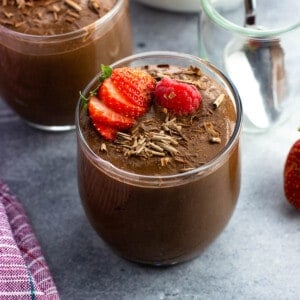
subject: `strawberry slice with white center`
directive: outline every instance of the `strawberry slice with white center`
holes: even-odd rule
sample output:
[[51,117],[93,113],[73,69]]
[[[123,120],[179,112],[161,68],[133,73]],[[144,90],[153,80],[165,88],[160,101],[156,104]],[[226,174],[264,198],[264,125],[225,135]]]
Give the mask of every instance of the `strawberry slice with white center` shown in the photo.
[[123,67],[114,69],[111,75],[111,80],[115,86],[128,102],[130,102],[134,105],[148,109],[150,105],[152,96],[156,85],[156,80],[146,71],[141,69],[128,67]]
[[91,118],[93,122],[93,124],[100,124],[108,126],[106,127],[111,127],[118,130],[125,130],[133,126],[134,122],[135,122],[134,119],[125,116],[118,113],[105,105],[105,103],[94,96],[91,96],[88,103],[88,110]]
[[104,81],[100,87],[99,92],[99,98],[109,107],[115,111],[128,117],[136,118],[141,116],[146,113],[147,109],[147,107],[138,106],[127,100],[117,88],[110,78]]

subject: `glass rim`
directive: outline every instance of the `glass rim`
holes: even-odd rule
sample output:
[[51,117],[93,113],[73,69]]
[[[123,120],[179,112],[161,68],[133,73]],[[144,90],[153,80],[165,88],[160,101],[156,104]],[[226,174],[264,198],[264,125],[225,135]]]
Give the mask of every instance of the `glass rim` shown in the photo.
[[[154,183],[156,182],[158,187],[171,185],[176,183],[181,180],[199,176],[205,173],[209,170],[214,170],[214,168],[222,164],[222,158],[229,154],[238,140],[242,126],[242,103],[238,92],[231,80],[227,76],[211,63],[194,55],[170,51],[149,51],[129,56],[117,61],[110,65],[112,68],[118,65],[143,58],[147,58],[149,59],[159,57],[188,59],[196,61],[210,70],[216,73],[225,83],[227,88],[230,88],[232,94],[237,116],[235,126],[231,136],[224,148],[219,152],[217,156],[208,162],[192,170],[183,173],[179,173],[171,175],[163,175],[159,176],[155,175],[144,175],[131,172],[118,168],[107,160],[103,159],[96,154],[94,152],[87,143],[80,128],[79,120],[80,110],[82,105],[80,100],[78,101],[76,111],[75,122],[77,135],[93,160],[98,164],[105,166],[105,172],[113,177],[117,177],[123,181],[130,181],[132,184],[139,185],[143,184],[143,186],[148,183],[148,185],[154,187]],[[81,94],[86,95],[96,83],[101,72],[99,72],[87,85]]]
[[117,0],[116,4],[112,8],[112,9],[99,19],[81,28],[77,29],[73,31],[60,34],[46,35],[41,35],[29,34],[16,31],[5,26],[0,24],[0,33],[2,32],[15,37],[21,40],[25,40],[38,43],[43,42],[60,42],[73,39],[78,38],[85,35],[92,28],[96,30],[105,23],[106,23],[118,13],[122,5],[124,4],[125,0]]
[[216,9],[213,3],[209,0],[200,0],[203,12],[214,22],[223,28],[233,32],[247,36],[259,38],[271,38],[300,28],[300,22],[298,22],[289,26],[279,28],[271,29],[262,29],[258,27],[257,28],[253,27],[244,27],[236,24],[228,20],[219,13]]

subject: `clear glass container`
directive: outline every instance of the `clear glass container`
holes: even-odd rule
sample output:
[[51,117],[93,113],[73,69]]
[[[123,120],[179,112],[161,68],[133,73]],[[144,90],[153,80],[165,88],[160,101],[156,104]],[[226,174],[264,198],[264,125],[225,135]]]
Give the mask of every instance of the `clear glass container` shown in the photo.
[[[79,101],[76,116],[78,151],[78,182],[80,195],[83,206],[90,222],[99,235],[116,253],[129,260],[136,262],[154,265],[166,265],[175,264],[196,257],[217,237],[227,224],[234,210],[238,198],[240,187],[240,155],[239,144],[241,128],[242,110],[239,96],[234,86],[219,70],[209,63],[191,55],[169,52],[147,52],[128,57],[113,64],[112,67],[132,66],[136,67],[152,64],[166,64],[182,66],[187,68],[191,65],[196,67],[219,83],[227,91],[236,111],[236,121],[231,137],[223,150],[211,161],[191,171],[174,175],[154,176],[142,175],[120,169],[97,155],[87,143],[80,120],[83,107]],[[85,96],[97,85],[98,74],[88,85],[84,91]]]
[[40,129],[55,131],[61,131],[75,128],[75,111],[79,92],[95,74],[99,72],[100,63],[109,64],[132,53],[132,37],[130,20],[128,8],[128,0],[118,0],[113,8],[101,18],[95,22],[85,27],[69,33],[47,36],[23,34],[0,25],[0,97],[22,118],[28,123]]
[[234,6],[227,7],[225,3],[219,6],[218,1],[201,0],[202,8],[199,27],[199,45],[200,57],[209,60],[219,68],[232,80],[239,92],[243,103],[244,117],[243,130],[250,132],[265,132],[281,124],[293,111],[293,105],[300,93],[298,79],[300,75],[300,69],[298,65],[300,58],[300,24],[299,20],[300,6],[299,2],[293,0],[281,1],[262,0],[257,2],[257,6],[254,12],[254,25],[246,24],[244,1],[237,0]]

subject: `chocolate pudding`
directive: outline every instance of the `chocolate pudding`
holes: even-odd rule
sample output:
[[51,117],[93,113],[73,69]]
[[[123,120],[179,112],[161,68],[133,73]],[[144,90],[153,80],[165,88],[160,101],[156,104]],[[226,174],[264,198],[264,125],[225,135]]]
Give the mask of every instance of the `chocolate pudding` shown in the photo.
[[92,76],[98,73],[100,64],[108,64],[132,53],[131,28],[127,0],[82,0],[30,1],[5,1],[0,6],[0,97],[4,100],[23,118],[29,123],[39,128],[53,130],[63,130],[73,127],[76,102],[78,98],[78,91],[83,89]]
[[[181,262],[197,256],[220,233],[227,223],[234,209],[239,193],[240,183],[239,137],[241,122],[241,111],[240,102],[235,90],[222,74],[206,63],[194,57],[177,54],[161,55],[156,59],[158,64],[140,66],[157,80],[167,77],[196,86],[202,97],[201,106],[191,115],[174,115],[167,110],[154,103],[148,113],[141,117],[129,131],[118,133],[115,141],[107,141],[96,131],[87,111],[80,104],[78,110],[78,180],[81,199],[90,222],[101,237],[120,255],[132,261],[157,265],[166,265]],[[139,55],[137,59],[139,66],[143,63]],[[173,65],[180,60],[181,66]],[[128,64],[134,59],[129,57]],[[119,67],[118,62],[113,67]],[[91,84],[86,92],[92,88]]]

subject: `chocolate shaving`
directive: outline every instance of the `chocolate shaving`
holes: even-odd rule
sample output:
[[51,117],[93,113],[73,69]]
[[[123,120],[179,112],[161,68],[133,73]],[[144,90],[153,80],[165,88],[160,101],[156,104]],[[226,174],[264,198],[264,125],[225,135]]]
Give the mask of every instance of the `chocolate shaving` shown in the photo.
[[163,157],[162,159],[161,157],[160,163],[161,161],[161,166],[164,167],[165,167],[173,160],[169,157]]
[[15,28],[16,28],[20,27],[26,23],[26,21],[22,21],[14,24]]
[[[37,18],[40,20],[41,20],[45,17],[42,15],[44,15],[42,11],[38,11],[36,14]],[[33,21],[37,22],[37,20],[40,24],[40,21],[39,21],[36,19]]]
[[167,117],[166,122],[161,125],[161,129],[159,132],[157,126],[149,127],[155,120],[147,120],[142,122],[137,126],[133,128],[130,134],[118,132],[118,137],[116,141],[120,146],[120,150],[126,157],[133,156],[138,156],[146,158],[153,156],[173,156],[179,153],[177,147],[179,144],[178,139],[182,139],[180,136],[176,137],[170,135],[170,131],[166,125],[174,124],[176,130],[180,130],[180,126],[175,123],[176,119],[169,120],[169,117]]
[[71,17],[67,17],[66,16],[65,21],[69,23],[73,23],[75,20],[76,19]]
[[48,35],[51,31],[54,34],[60,34],[83,28],[91,22],[95,21],[101,17],[114,6],[117,0],[110,1],[105,8],[100,0],[88,0],[84,1],[74,0],[48,0],[44,1],[30,0],[0,0],[0,24],[9,27],[14,27],[18,32],[42,35]]
[[216,130],[215,129],[212,123],[210,122],[204,122],[204,127],[207,133],[210,135],[214,137],[219,137],[219,132]]
[[65,0],[65,4],[66,4],[70,7],[79,12],[80,11],[82,10],[82,7],[72,0]]
[[211,122],[204,122],[204,127],[209,136],[209,141],[212,143],[216,143],[220,144],[221,142],[220,134],[219,131],[216,130]]
[[220,94],[214,102],[213,104],[214,108],[218,108],[220,106],[224,99],[225,98],[225,94]]
[[13,17],[13,13],[5,12],[2,13],[4,14],[6,18],[9,18]]
[[20,9],[23,9],[21,8],[25,7],[25,0],[16,0],[17,7]]
[[100,151],[105,152],[107,152],[107,147],[105,143],[102,143],[100,147]]
[[68,10],[67,13],[68,15],[76,19],[80,18],[80,15],[78,13]]
[[209,141],[212,143],[216,143],[220,144],[221,142],[221,138],[219,137],[210,137]]
[[99,12],[101,8],[101,7],[98,1],[96,0],[89,0],[88,5],[90,9],[99,14]]
[[60,7],[55,4],[54,4],[48,8],[48,11],[51,12],[56,12],[56,13],[60,11],[62,9],[58,8]]

